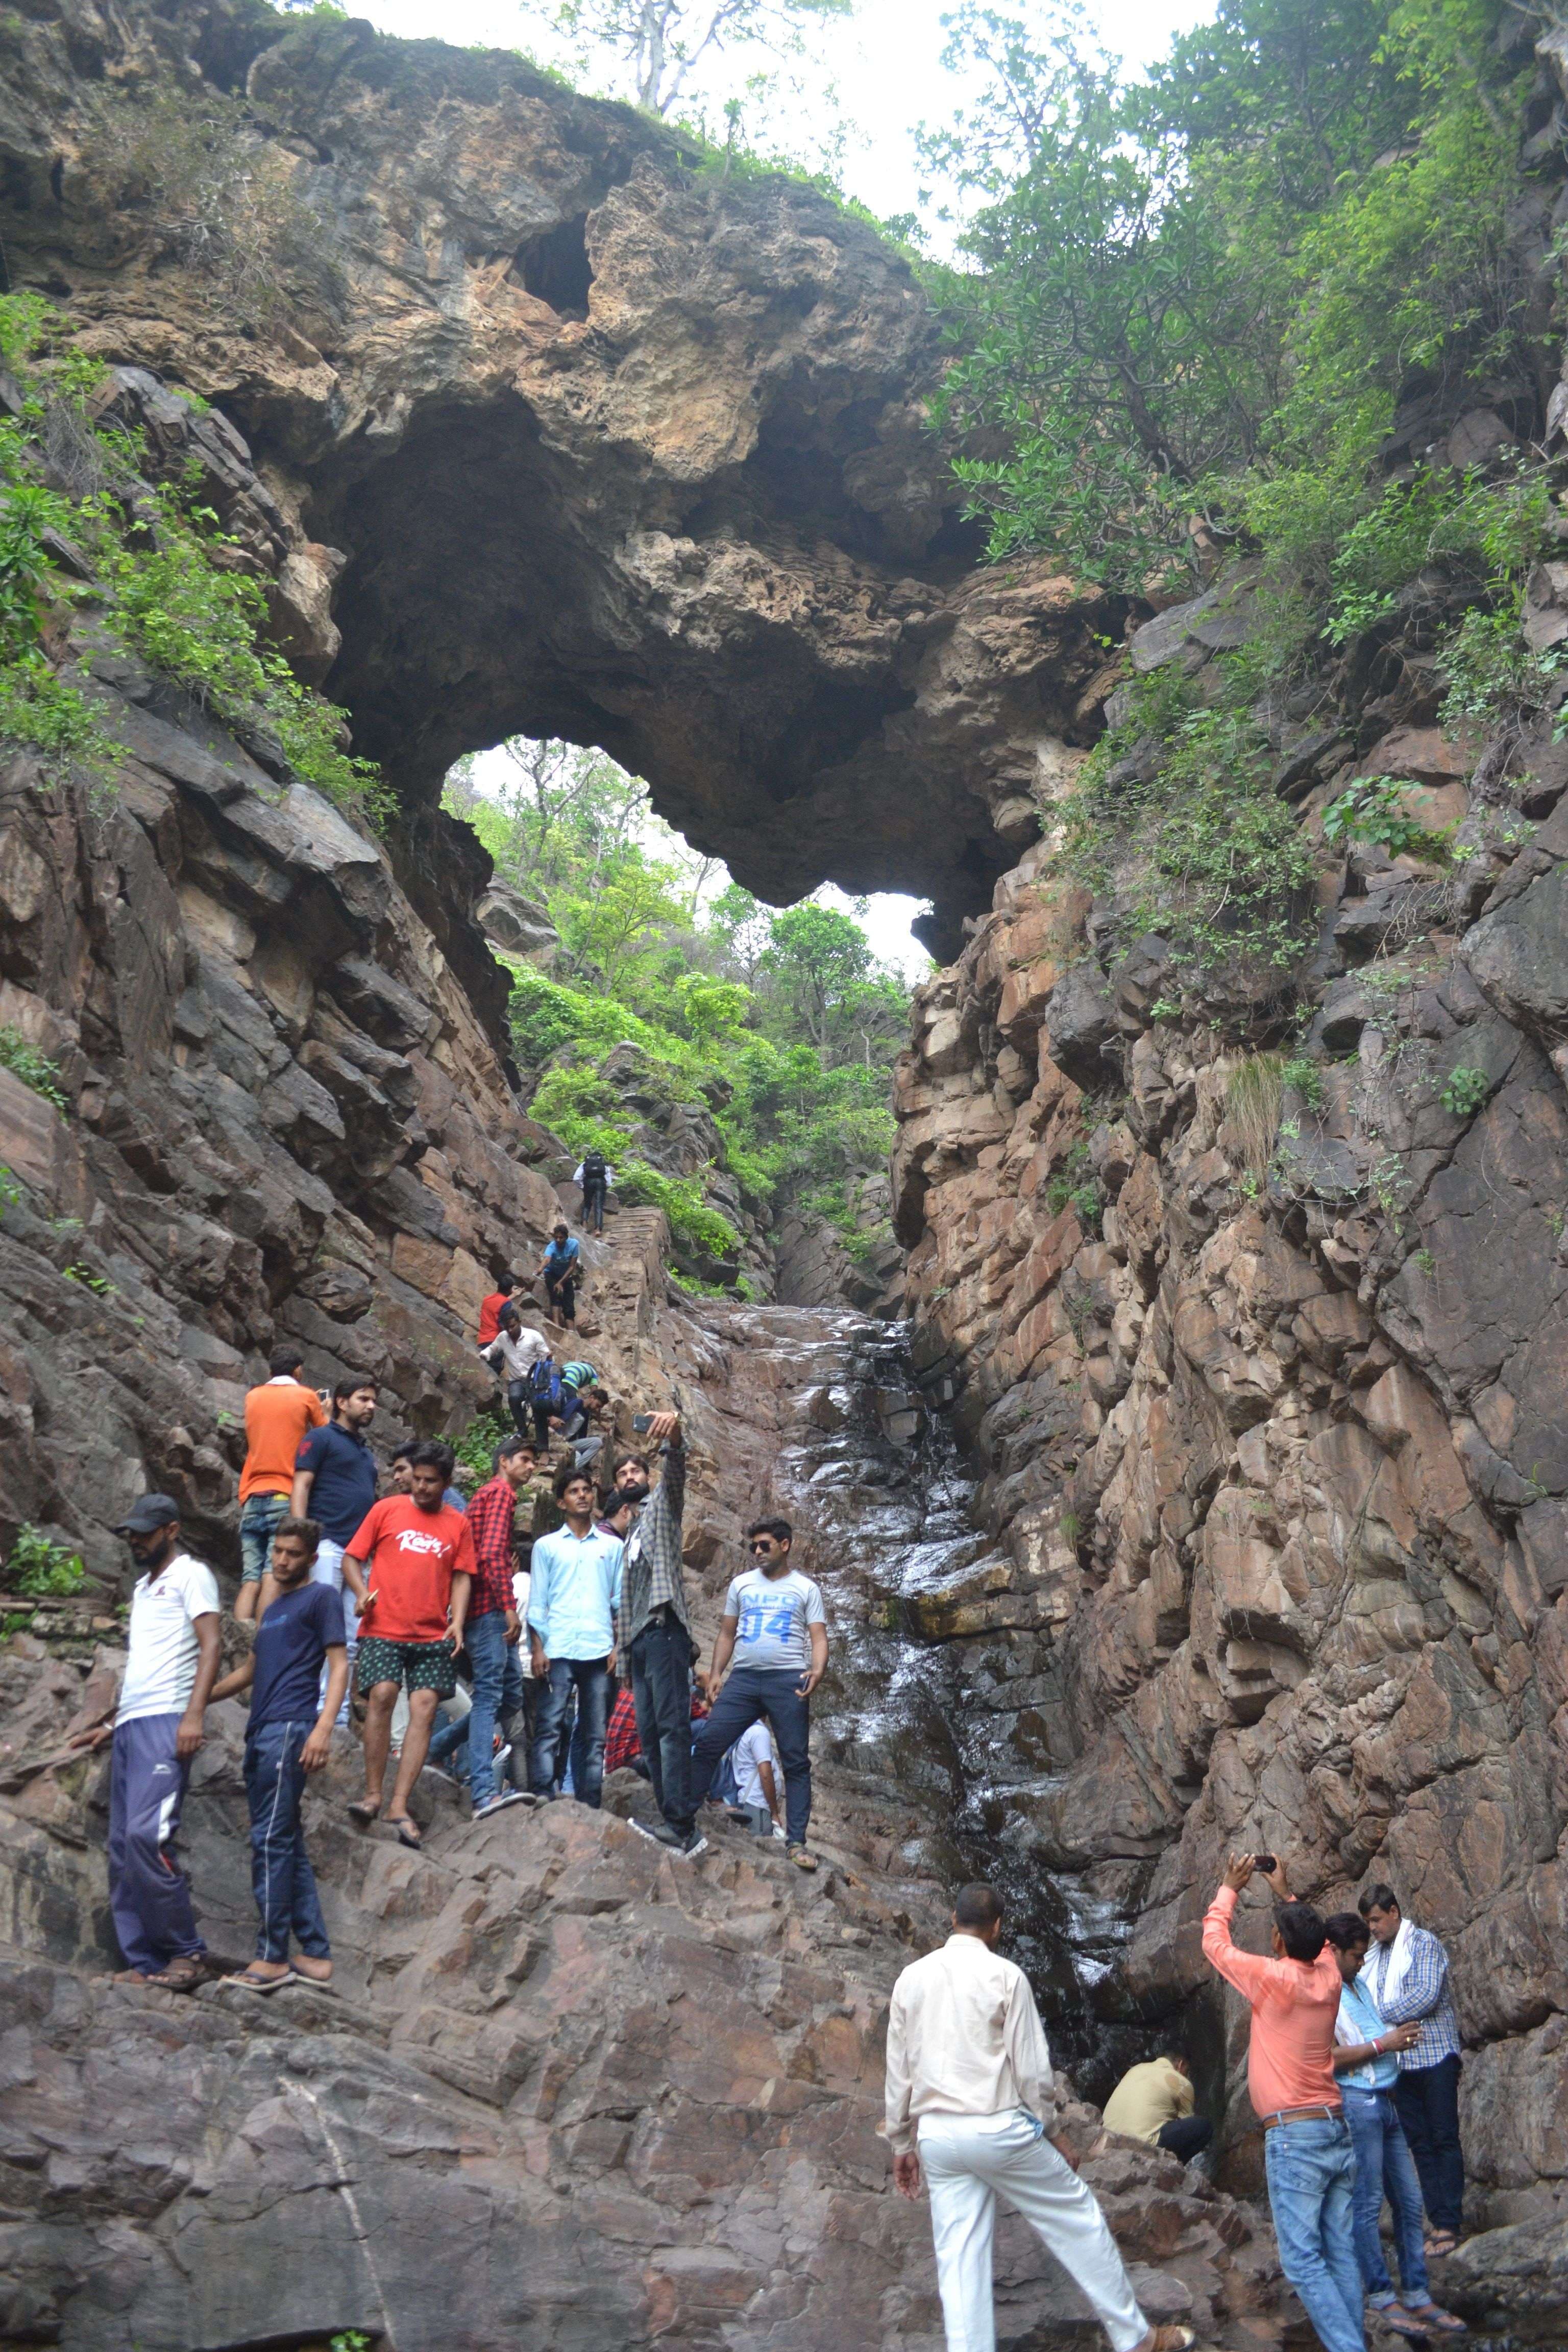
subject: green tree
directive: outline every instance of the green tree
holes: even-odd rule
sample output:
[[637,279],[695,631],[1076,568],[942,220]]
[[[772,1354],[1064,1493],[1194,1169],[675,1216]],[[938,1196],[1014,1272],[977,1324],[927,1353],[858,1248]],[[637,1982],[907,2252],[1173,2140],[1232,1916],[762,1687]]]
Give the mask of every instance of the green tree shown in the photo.
[[587,48],[608,48],[620,59],[637,105],[663,117],[679,99],[689,96],[697,79],[722,57],[762,53],[776,57],[801,52],[805,29],[824,17],[851,14],[852,0],[560,0],[553,23],[566,39]]

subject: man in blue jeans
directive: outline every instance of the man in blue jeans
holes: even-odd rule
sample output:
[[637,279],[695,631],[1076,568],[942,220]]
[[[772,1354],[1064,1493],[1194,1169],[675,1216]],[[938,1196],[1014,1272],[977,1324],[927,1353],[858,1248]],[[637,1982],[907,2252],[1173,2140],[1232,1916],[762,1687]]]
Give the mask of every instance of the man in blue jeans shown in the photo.
[[578,1700],[582,1772],[574,1771],[574,1792],[579,1801],[595,1810],[600,1805],[610,1680],[616,1659],[616,1612],[619,1605],[623,1546],[595,1525],[595,1490],[588,1474],[567,1465],[553,1481],[553,1494],[566,1521],[562,1529],[535,1540],[531,1557],[528,1620],[534,1675],[544,1682],[531,1759],[530,1785],[533,1795],[550,1798],[560,1777],[557,1754],[570,1696],[574,1686]]
[[810,1872],[817,1866],[805,1843],[811,1807],[809,1701],[826,1667],[828,1648],[822,1594],[817,1584],[791,1565],[793,1531],[786,1519],[761,1519],[745,1531],[752,1565],[731,1580],[714,1648],[710,1682],[717,1696],[694,1744],[691,1768],[692,1804],[700,1807],[721,1759],[750,1726],[764,1716],[773,1729],[784,1780],[787,1853],[796,1866]]
[[[347,1686],[348,1668],[341,1591],[311,1576],[321,1532],[315,1521],[289,1516],[273,1539],[269,1589],[250,1654],[212,1691],[213,1702],[252,1689],[243,1765],[250,1819],[253,1893],[258,1914],[257,1955],[232,1981],[249,1990],[268,1994],[295,1976],[324,1983],[332,1976],[331,1950],[304,1839],[301,1806],[308,1775],[329,1760],[331,1729]],[[300,1951],[289,1960],[291,1937]]]
[[[1247,2066],[1249,2096],[1263,2126],[1266,2178],[1282,2270],[1300,2298],[1325,2352],[1365,2352],[1363,2284],[1353,2238],[1352,2202],[1355,2160],[1331,2060],[1342,1979],[1320,1916],[1310,1906],[1292,1900],[1276,1855],[1236,1854],[1203,1923],[1202,1949],[1210,1965],[1246,1997],[1251,2011]],[[1269,1957],[1246,1950],[1234,1942],[1230,1927],[1240,1893],[1260,1868],[1277,1899]]]
[[[1354,1913],[1341,1913],[1325,1921],[1325,1931],[1342,1979],[1335,2033],[1334,2063],[1356,2158],[1353,2218],[1356,2249],[1369,2303],[1393,2332],[1424,2342],[1431,2333],[1465,2333],[1464,2323],[1435,2305],[1430,2295],[1422,2238],[1422,2201],[1418,2179],[1392,2094],[1398,2078],[1397,2053],[1413,2045],[1418,2030],[1412,2024],[1387,2026],[1358,1977],[1371,1939],[1365,1923]],[[1396,2296],[1382,2249],[1379,2223],[1385,2193],[1392,2211],[1401,2287]]]
[[[531,1442],[513,1434],[498,1448],[495,1475],[475,1491],[467,1513],[477,1564],[465,1630],[465,1644],[472,1677],[472,1705],[462,1727],[437,1736],[430,1748],[431,1760],[439,1762],[467,1738],[468,1767],[474,1818],[480,1818],[517,1800],[522,1792],[512,1789],[496,1790],[493,1768],[494,1732],[521,1630],[513,1596],[515,1514],[520,1496],[532,1477],[536,1457]],[[521,1675],[512,1706],[521,1707]]]
[[1465,2173],[1458,2122],[1458,2091],[1462,2048],[1444,1947],[1436,1936],[1407,1919],[1392,1887],[1379,1883],[1362,1895],[1357,1906],[1373,1939],[1363,1978],[1380,2014],[1388,2024],[1415,2022],[1418,2029],[1415,2042],[1399,2055],[1394,2101],[1415,2162],[1431,2229],[1425,2249],[1432,2258],[1453,2253],[1462,2234]]

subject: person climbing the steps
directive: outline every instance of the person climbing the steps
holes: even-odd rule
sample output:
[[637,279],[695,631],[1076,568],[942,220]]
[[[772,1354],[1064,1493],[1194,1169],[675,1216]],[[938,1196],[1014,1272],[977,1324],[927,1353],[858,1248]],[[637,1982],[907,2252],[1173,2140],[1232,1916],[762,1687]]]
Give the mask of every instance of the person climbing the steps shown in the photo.
[[579,1242],[572,1236],[564,1221],[557,1221],[552,1229],[552,1239],[543,1255],[541,1267],[550,1305],[561,1321],[569,1326],[575,1325],[575,1295],[581,1276],[581,1253]]
[[531,1417],[535,1443],[542,1457],[549,1454],[552,1428],[559,1428],[564,1407],[564,1396],[561,1373],[548,1351],[530,1366],[525,1383],[524,1407]]
[[408,1799],[426,1759],[437,1704],[456,1690],[456,1654],[462,1643],[475,1563],[472,1536],[466,1517],[444,1506],[446,1455],[440,1445],[425,1442],[411,1452],[412,1493],[389,1496],[374,1504],[344,1554],[343,1573],[361,1607],[358,1686],[367,1702],[364,1733],[365,1794],[348,1808],[355,1819],[368,1825],[381,1811],[393,1717],[400,1689],[409,1693],[409,1718],[386,1818],[403,1844],[417,1851],[423,1840],[408,1811]]
[[[550,1343],[539,1333],[523,1326],[518,1309],[509,1306],[502,1313],[499,1333],[485,1352],[485,1359],[505,1383],[506,1402],[518,1434],[534,1439],[534,1420],[529,1399],[530,1376],[540,1360],[551,1361]],[[542,1445],[548,1443],[548,1424],[537,1442]]]
[[239,1484],[240,1513],[241,1584],[234,1612],[242,1622],[254,1619],[273,1536],[279,1522],[292,1512],[291,1494],[298,1449],[310,1430],[325,1424],[329,1413],[317,1392],[300,1381],[303,1356],[296,1345],[283,1345],[269,1357],[269,1379],[248,1391],[244,1402],[247,1452]]
[[519,1277],[508,1270],[499,1277],[496,1289],[485,1297],[481,1302],[476,1343],[482,1353],[496,1339],[504,1314],[519,1286]]
[[[1310,1906],[1291,1899],[1281,1864],[1272,1855],[1235,1855],[1204,1918],[1201,1948],[1212,1967],[1246,1997],[1251,2012],[1247,2068],[1250,2100],[1263,2125],[1266,2179],[1282,2270],[1295,2290],[1325,2352],[1365,2352],[1363,2285],[1353,2236],[1352,2204],[1355,2159],[1332,2060],[1342,1979],[1321,1916]],[[1232,1941],[1232,1921],[1239,1894],[1260,1870],[1276,1897],[1271,1958],[1246,1951]]]
[[566,1520],[562,1529],[536,1539],[532,1551],[528,1619],[533,1674],[543,1685],[530,1765],[530,1788],[536,1797],[552,1797],[564,1769],[559,1755],[570,1698],[575,1689],[582,1734],[573,1754],[574,1795],[595,1810],[600,1806],[611,1680],[616,1665],[616,1613],[620,1599],[623,1546],[595,1525],[595,1494],[590,1475],[569,1464],[555,1476],[553,1493]]
[[[1371,1938],[1365,1921],[1354,1912],[1328,1917],[1324,1929],[1342,1978],[1333,2059],[1355,2157],[1352,2221],[1356,2250],[1368,2302],[1385,2327],[1410,2339],[1425,2342],[1431,2335],[1466,2333],[1463,2321],[1438,2307],[1431,2297],[1422,2236],[1422,2196],[1415,2165],[1401,2125],[1394,2094],[1398,2079],[1398,2053],[1415,2045],[1420,2029],[1414,2021],[1390,2027],[1379,2012],[1361,1975]],[[1383,2251],[1379,2221],[1385,2195],[1390,2208],[1401,2285],[1396,2295]]]
[[[347,1687],[348,1664],[341,1590],[311,1578],[321,1529],[308,1517],[284,1519],[274,1537],[270,1585],[251,1652],[211,1693],[212,1704],[251,1690],[243,1768],[250,1821],[253,1895],[259,1916],[256,1958],[229,1981],[259,1993],[270,1993],[297,1977],[322,1984],[332,1977],[331,1949],[304,1839],[302,1805],[307,1776],[329,1762],[331,1733]],[[290,1937],[300,1948],[290,1962]]]
[[172,1497],[157,1493],[142,1496],[115,1531],[126,1537],[141,1574],[132,1592],[127,1642],[127,1661],[114,1721],[77,1734],[72,1744],[94,1748],[112,1740],[108,1846],[110,1913],[125,1965],[116,1982],[153,1983],[181,1993],[195,1990],[205,1976],[205,1946],[196,1928],[188,1879],[172,1853],[193,1761],[205,1738],[205,1714],[220,1665],[219,1595],[212,1570],[182,1549],[179,1507]]
[[574,1173],[574,1181],[579,1186],[582,1195],[582,1213],[584,1228],[598,1234],[603,1233],[605,1199],[614,1180],[614,1171],[602,1151],[595,1148],[588,1150]]
[[[378,1406],[377,1382],[364,1374],[351,1373],[333,1384],[331,1420],[307,1435],[297,1452],[289,1514],[296,1520],[310,1519],[321,1530],[310,1572],[311,1580],[342,1592],[344,1550],[377,1498],[377,1467],[366,1435]],[[352,1677],[357,1648],[358,1622],[352,1600],[343,1607],[347,1660]],[[338,1720],[346,1726],[349,1709],[345,1695]]]
[[472,1679],[472,1706],[466,1719],[468,1767],[474,1819],[501,1809],[521,1793],[514,1789],[496,1789],[493,1759],[496,1717],[516,1723],[523,1709],[522,1679],[517,1654],[521,1629],[515,1606],[513,1588],[516,1557],[513,1528],[520,1494],[531,1482],[535,1469],[535,1451],[528,1439],[516,1434],[503,1441],[497,1453],[495,1475],[475,1492],[466,1515],[475,1554],[475,1578],[466,1624],[466,1645]]
[[692,1748],[691,1786],[693,1808],[703,1803],[718,1763],[743,1731],[765,1716],[777,1740],[785,1785],[787,1852],[792,1862],[808,1873],[818,1866],[805,1843],[813,1800],[809,1743],[810,1697],[826,1668],[828,1647],[821,1588],[791,1565],[793,1533],[789,1521],[776,1517],[759,1520],[745,1531],[752,1565],[731,1581],[709,1674],[714,1706]]
[[913,2200],[928,2187],[947,2352],[995,2352],[992,2245],[998,2193],[1028,2222],[1089,2302],[1115,2352],[1184,2352],[1197,2341],[1191,2327],[1148,2324],[1098,2201],[1078,2177],[1078,2158],[1057,2128],[1057,2098],[1047,2044],[1026,1977],[995,1950],[1004,1920],[1001,1899],[988,1885],[960,1889],[946,1944],[903,1969],[893,1989],[887,2032],[885,2126],[898,2192]]
[[639,1746],[663,1819],[655,1830],[634,1821],[633,1828],[689,1859],[706,1849],[707,1841],[696,1831],[691,1777],[690,1693],[693,1648],[689,1623],[682,1558],[682,1525],[687,1465],[681,1422],[677,1412],[648,1415],[646,1434],[651,1446],[663,1445],[662,1471],[657,1488],[653,1488],[650,1454],[626,1453],[614,1465],[612,1504],[631,1503],[635,1514],[625,1549],[617,1648],[630,1667]]

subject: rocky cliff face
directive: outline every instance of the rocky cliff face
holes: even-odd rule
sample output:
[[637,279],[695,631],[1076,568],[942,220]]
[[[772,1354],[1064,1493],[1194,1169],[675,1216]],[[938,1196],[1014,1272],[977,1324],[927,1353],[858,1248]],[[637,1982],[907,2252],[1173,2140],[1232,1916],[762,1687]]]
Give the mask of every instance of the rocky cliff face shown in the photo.
[[[1173,1023],[1166,944],[1151,937],[1114,958],[1088,898],[1046,876],[1044,845],[1001,881],[962,959],[924,991],[899,1083],[894,1192],[926,1377],[952,1387],[986,1471],[981,1506],[997,1550],[908,1606],[931,1637],[959,1642],[1005,1732],[985,1769],[1007,1832],[1077,1890],[1087,1935],[1123,1922],[1104,2014],[1191,2014],[1240,2125],[1246,2099],[1198,1948],[1199,1919],[1229,1851],[1248,1845],[1288,1853],[1298,1891],[1331,1909],[1384,1876],[1448,1944],[1468,2044],[1462,2115],[1479,2202],[1497,2221],[1555,2213],[1564,2180],[1561,1927],[1565,1889],[1568,1465],[1560,1407],[1568,1364],[1568,1105],[1563,1097],[1563,912],[1568,851],[1561,747],[1523,748],[1501,830],[1480,776],[1467,816],[1469,753],[1412,728],[1382,735],[1376,765],[1444,789],[1473,856],[1443,890],[1416,858],[1324,857],[1313,1026],[1290,1062],[1215,1029]],[[1192,647],[1177,613],[1132,639],[1140,664]],[[1325,764],[1352,756],[1328,730]]]
[[[64,298],[100,355],[154,367],[217,402],[251,441],[278,543],[279,625],[299,660],[354,713],[357,750],[385,763],[407,811],[405,877],[483,1010],[491,995],[466,922],[483,874],[433,806],[451,760],[516,731],[597,742],[650,782],[661,814],[775,904],[832,877],[853,888],[908,888],[936,900],[935,937],[950,948],[1028,827],[1028,793],[1060,737],[1084,738],[1110,609],[1036,566],[980,572],[921,409],[940,359],[936,325],[906,266],[869,231],[800,184],[723,176],[628,110],[578,100],[512,56],[382,39],[363,22],[284,24],[254,0],[195,0],[162,16],[74,0],[24,19],[0,58],[9,92],[0,110],[11,277]],[[249,275],[210,229],[215,191],[247,190]],[[193,112],[213,124],[205,162],[168,129]]]

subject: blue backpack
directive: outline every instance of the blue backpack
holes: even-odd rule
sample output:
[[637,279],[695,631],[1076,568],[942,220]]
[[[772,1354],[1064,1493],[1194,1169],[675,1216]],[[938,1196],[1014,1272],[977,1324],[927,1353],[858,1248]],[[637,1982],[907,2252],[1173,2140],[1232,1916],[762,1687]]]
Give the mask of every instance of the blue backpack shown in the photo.
[[561,1383],[552,1358],[545,1356],[536,1360],[530,1369],[527,1378],[527,1396],[531,1404],[555,1409],[561,1402]]

